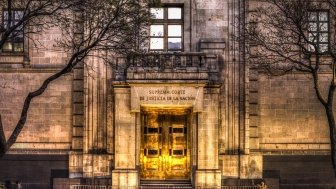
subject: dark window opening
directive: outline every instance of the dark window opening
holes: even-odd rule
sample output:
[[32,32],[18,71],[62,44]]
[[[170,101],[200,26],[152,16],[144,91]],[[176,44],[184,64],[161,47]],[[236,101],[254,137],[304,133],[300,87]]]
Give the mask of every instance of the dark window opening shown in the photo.
[[[10,35],[4,44],[2,50],[4,52],[23,52],[24,48],[24,36],[23,27],[22,25],[18,27],[10,34]],[[5,30],[19,23],[23,16],[23,11],[17,10],[13,10],[10,12],[6,10],[4,10],[3,13],[3,26],[4,30]]]
[[147,133],[158,133],[159,131],[159,129],[157,128],[148,128]]
[[173,155],[180,156],[184,155],[183,154],[183,150],[173,150]]
[[158,155],[159,153],[158,154],[159,151],[158,150],[148,149],[147,153],[148,151],[148,155]]
[[314,45],[318,46],[317,47],[320,53],[327,52],[329,47],[329,12],[324,10],[313,10],[315,11],[310,11],[308,16],[308,21],[309,41],[313,43],[315,45],[310,44],[309,46],[309,50],[311,51],[315,51],[315,49]]
[[184,132],[183,128],[173,128],[173,133],[184,133]]

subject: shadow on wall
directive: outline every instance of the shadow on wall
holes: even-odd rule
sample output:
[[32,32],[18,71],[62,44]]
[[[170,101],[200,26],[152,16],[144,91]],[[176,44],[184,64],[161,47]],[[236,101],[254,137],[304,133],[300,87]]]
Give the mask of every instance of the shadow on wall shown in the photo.
[[68,177],[68,155],[26,155],[8,154],[1,158],[0,159],[0,185],[6,186],[8,188],[16,189],[18,184],[21,185],[22,189],[47,189],[52,188],[53,183],[52,182],[53,178],[62,177]]

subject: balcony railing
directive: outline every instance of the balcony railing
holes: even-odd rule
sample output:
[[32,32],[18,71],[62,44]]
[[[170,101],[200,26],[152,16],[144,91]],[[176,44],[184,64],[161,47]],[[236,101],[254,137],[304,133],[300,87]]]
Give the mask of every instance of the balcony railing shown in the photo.
[[[137,187],[125,186],[109,186],[91,185],[73,185],[69,188],[72,189],[193,189],[193,187],[179,186],[141,186]],[[227,186],[215,187],[211,187],[203,186],[195,187],[195,189],[267,189],[267,186],[265,185],[261,186]]]
[[216,65],[217,61],[217,55],[209,55],[204,53],[198,52],[190,52],[172,53],[166,52],[168,53],[152,53],[144,55],[137,55],[128,57],[127,61],[129,62],[131,68],[140,67],[144,68],[145,67],[157,68],[162,69],[171,69],[184,68],[193,67],[209,69],[214,69]]
[[[146,79],[148,78],[140,78],[144,75],[138,75],[133,78],[132,74],[151,73],[175,73],[175,76],[182,78],[186,78],[187,74],[187,79],[196,79],[198,78],[192,75],[193,73],[198,74],[200,73],[208,75],[206,78],[211,75],[212,76],[218,74],[218,69],[219,57],[214,54],[209,54],[201,52],[182,52],[176,53],[168,52],[166,53],[152,53],[141,55],[133,55],[126,58],[125,57],[121,57],[117,59],[115,73],[116,80],[133,79],[135,78]],[[204,75],[202,75],[202,79],[204,79]]]

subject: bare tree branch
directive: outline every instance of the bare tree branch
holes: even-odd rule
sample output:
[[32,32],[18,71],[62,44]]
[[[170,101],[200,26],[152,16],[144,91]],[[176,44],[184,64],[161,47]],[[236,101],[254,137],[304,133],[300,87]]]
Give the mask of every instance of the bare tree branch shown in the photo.
[[[131,54],[142,53],[146,50],[139,48],[141,44],[146,42],[148,38],[146,33],[151,17],[147,5],[136,0],[114,0],[110,1],[102,0],[81,0],[77,1],[70,1],[66,6],[58,7],[53,9],[49,8],[45,11],[40,10],[41,8],[37,7],[38,11],[34,14],[30,13],[24,14],[21,23],[33,20],[33,18],[45,16],[50,16],[52,20],[58,22],[52,26],[61,28],[62,38],[58,39],[56,47],[62,49],[70,55],[63,69],[48,77],[37,90],[31,92],[26,96],[19,119],[12,133],[7,141],[4,134],[0,136],[0,156],[5,154],[16,141],[26,122],[29,109],[31,105],[31,101],[45,92],[50,83],[66,74],[71,72],[79,63],[84,61],[88,57],[93,56],[97,56],[95,52],[99,51],[105,54],[115,54],[126,55]],[[8,29],[3,33],[10,33]],[[69,6],[74,4],[78,4],[75,6]],[[40,5],[46,7],[50,5]],[[12,34],[5,34],[9,36]]]
[[[336,128],[333,107],[333,102],[335,87],[335,77],[336,47],[336,32],[329,32],[328,35],[335,35],[328,38],[328,48],[323,49],[318,42],[321,42],[319,33],[312,29],[313,25],[310,25],[312,11],[317,11],[326,10],[330,14],[329,21],[331,27],[327,28],[331,31],[336,25],[336,0],[311,1],[301,0],[266,0],[259,3],[255,11],[251,13],[250,17],[253,21],[246,25],[246,33],[250,46],[247,52],[250,58],[249,62],[253,66],[265,71],[271,75],[275,76],[288,73],[293,71],[298,72],[302,72],[311,76],[316,96],[325,109],[330,132],[331,154],[335,177],[336,175]],[[320,80],[320,75],[328,73],[330,82],[325,82]],[[323,31],[320,25],[317,25],[319,31]],[[333,68],[326,71],[328,67]]]

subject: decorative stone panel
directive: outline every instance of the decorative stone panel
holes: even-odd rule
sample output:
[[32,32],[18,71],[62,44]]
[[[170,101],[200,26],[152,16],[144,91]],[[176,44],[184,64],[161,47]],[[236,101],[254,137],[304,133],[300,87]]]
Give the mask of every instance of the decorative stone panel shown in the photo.
[[160,85],[133,85],[131,88],[131,111],[136,112],[140,112],[140,106],[163,106],[192,107],[194,112],[198,112],[203,110],[203,85],[175,85],[164,84]]

